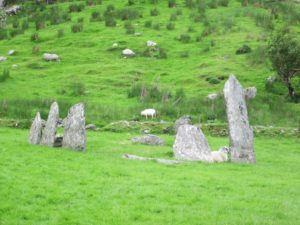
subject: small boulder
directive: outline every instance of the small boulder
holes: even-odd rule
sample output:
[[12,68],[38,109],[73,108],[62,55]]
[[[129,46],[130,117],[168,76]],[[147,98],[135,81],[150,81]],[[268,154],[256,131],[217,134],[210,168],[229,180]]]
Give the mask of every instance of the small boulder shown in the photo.
[[85,129],[88,130],[96,131],[97,130],[97,126],[93,124],[90,124],[86,125]]
[[117,43],[113,43],[112,46],[112,48],[118,48],[119,44]]
[[157,46],[157,43],[149,40],[147,42],[147,47],[153,47]]
[[177,133],[179,127],[183,125],[192,125],[192,120],[191,116],[187,115],[185,115],[181,117],[175,121],[174,130],[175,128],[175,133]]
[[10,56],[14,55],[16,52],[16,51],[12,49],[10,50],[9,50],[7,54]]
[[135,56],[135,54],[132,50],[128,49],[126,49],[122,51],[122,54],[127,57],[131,57]]
[[56,54],[46,53],[43,55],[43,59],[46,61],[59,61],[60,59],[58,55]]
[[210,94],[206,97],[210,100],[213,101],[218,98],[218,94],[216,93],[211,93],[213,94]]
[[141,136],[132,138],[131,141],[135,143],[139,143],[149,145],[165,145],[165,141],[163,140],[159,137],[155,135],[148,134],[148,135]]
[[8,59],[6,57],[2,56],[0,56],[0,62],[6,61]]
[[248,101],[248,99],[252,99],[256,97],[257,91],[256,87],[249,87],[244,90],[245,97]]

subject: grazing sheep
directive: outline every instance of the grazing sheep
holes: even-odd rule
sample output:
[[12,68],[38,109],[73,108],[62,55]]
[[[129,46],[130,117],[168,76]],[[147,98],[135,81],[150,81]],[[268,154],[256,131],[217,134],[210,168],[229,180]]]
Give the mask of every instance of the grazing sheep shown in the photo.
[[156,117],[156,110],[154,109],[146,109],[141,112],[141,116],[145,116],[147,120],[148,116],[151,116],[152,118]]
[[213,162],[220,163],[220,162],[224,162],[228,161],[229,148],[227,147],[222,147],[217,151],[213,151],[211,152],[213,160]]

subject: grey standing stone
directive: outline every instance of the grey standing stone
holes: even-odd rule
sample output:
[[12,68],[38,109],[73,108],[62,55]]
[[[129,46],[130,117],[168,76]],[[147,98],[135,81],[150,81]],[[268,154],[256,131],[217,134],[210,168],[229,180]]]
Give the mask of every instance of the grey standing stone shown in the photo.
[[80,151],[85,150],[86,146],[86,138],[85,121],[84,104],[83,106],[82,102],[71,107],[68,114],[67,118],[66,118],[64,123],[64,127],[63,144],[62,142],[63,147],[69,148],[74,150],[78,150]]
[[224,87],[224,93],[227,115],[229,126],[230,149],[231,155],[231,161],[238,163],[254,163],[256,162],[254,150],[253,145],[253,132],[249,124],[248,117],[247,108],[245,98],[244,91],[241,85],[234,75],[230,75],[230,76]]
[[34,120],[32,124],[30,129],[29,140],[29,144],[39,144],[42,136],[42,126],[43,128],[41,117],[39,112],[37,112]]
[[191,116],[187,115],[185,115],[181,117],[175,121],[174,130],[175,128],[175,133],[177,133],[178,129],[181,125],[192,125],[192,121]]
[[212,159],[211,150],[207,141],[205,137],[200,128],[197,127],[192,125],[183,125],[178,128],[178,130],[173,148],[174,155],[176,159],[180,160],[199,161],[212,162]]
[[41,144],[44,145],[51,147],[53,147],[55,142],[55,138],[57,125],[59,118],[59,108],[57,103],[55,101],[51,106],[46,124],[44,130],[41,141]]

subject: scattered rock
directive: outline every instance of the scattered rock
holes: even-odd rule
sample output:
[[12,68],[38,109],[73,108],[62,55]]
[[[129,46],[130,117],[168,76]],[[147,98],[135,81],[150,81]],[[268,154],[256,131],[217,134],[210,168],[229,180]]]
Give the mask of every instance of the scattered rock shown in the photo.
[[84,104],[83,106],[82,102],[71,107],[69,111],[68,115],[64,123],[64,128],[63,143],[63,147],[69,148],[74,150],[78,150],[80,151],[85,150],[86,146],[86,138],[85,123],[85,119]]
[[249,124],[248,117],[247,108],[245,98],[244,91],[242,87],[239,82],[234,75],[230,75],[230,76],[224,87],[224,93],[226,109],[227,113],[227,117],[229,125],[230,148],[231,154],[231,161],[239,163],[254,163],[256,162],[253,145],[253,132]]
[[85,129],[88,130],[96,131],[97,130],[97,126],[93,124],[90,124],[86,125]]
[[29,140],[29,144],[33,144],[35,145],[40,143],[42,135],[42,122],[39,111],[37,112],[34,120],[32,124],[30,129]]
[[141,136],[132,138],[132,142],[137,143],[139,143],[149,145],[165,145],[165,141],[163,140],[159,137],[155,135],[148,134],[148,135]]
[[153,47],[157,46],[157,43],[149,40],[147,42],[147,47]]
[[213,101],[218,98],[218,94],[216,93],[211,93],[213,94],[210,94],[206,97],[210,100]]
[[117,43],[113,43],[112,48],[118,48],[119,44]]
[[197,127],[192,125],[181,125],[178,129],[174,145],[173,146],[173,151],[176,159],[181,160],[196,161],[213,162],[210,148],[208,143],[205,137],[200,128]]
[[5,13],[8,15],[15,15],[21,10],[21,6],[17,5],[12,5],[14,6],[11,6],[5,9]]
[[135,56],[135,54],[132,50],[128,49],[126,49],[122,51],[122,54],[127,57],[131,57]]
[[19,66],[17,64],[13,64],[12,67],[14,69],[15,69]]
[[122,158],[132,160],[150,161],[153,161],[164,164],[169,165],[178,164],[182,162],[176,160],[160,159],[146,157],[136,156],[137,155],[124,154],[122,157]]
[[41,142],[42,145],[47,145],[45,146],[53,147],[54,145],[56,132],[57,124],[59,117],[59,108],[57,102],[53,102],[51,106],[48,117],[45,127],[42,137]]
[[251,48],[247,45],[243,45],[243,46],[236,50],[236,53],[237,55],[242,54],[246,54],[251,52]]
[[256,87],[249,87],[245,89],[244,92],[246,100],[252,99],[256,97],[257,93],[257,91]]
[[181,117],[175,121],[175,123],[174,128],[176,134],[178,130],[178,128],[182,125],[192,125],[192,120],[191,116],[187,115],[185,115]]
[[143,34],[139,32],[135,32],[134,35],[135,36],[141,36]]
[[0,62],[6,61],[8,59],[6,57],[2,56],[0,56]]
[[12,49],[13,50],[9,50],[7,54],[10,56],[15,54],[16,52],[16,51]]
[[58,55],[56,54],[45,53],[43,56],[43,59],[47,61],[59,61],[60,59]]

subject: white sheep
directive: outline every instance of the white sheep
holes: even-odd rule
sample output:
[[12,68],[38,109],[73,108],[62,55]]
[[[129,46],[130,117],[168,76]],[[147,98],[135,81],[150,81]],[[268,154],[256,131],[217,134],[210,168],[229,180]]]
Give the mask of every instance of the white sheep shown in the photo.
[[213,162],[220,163],[220,162],[224,162],[228,161],[229,148],[227,147],[222,147],[217,151],[212,151],[211,153],[213,160]]
[[156,110],[154,109],[146,109],[141,112],[141,116],[145,116],[147,120],[148,116],[151,116],[152,118],[156,117]]

